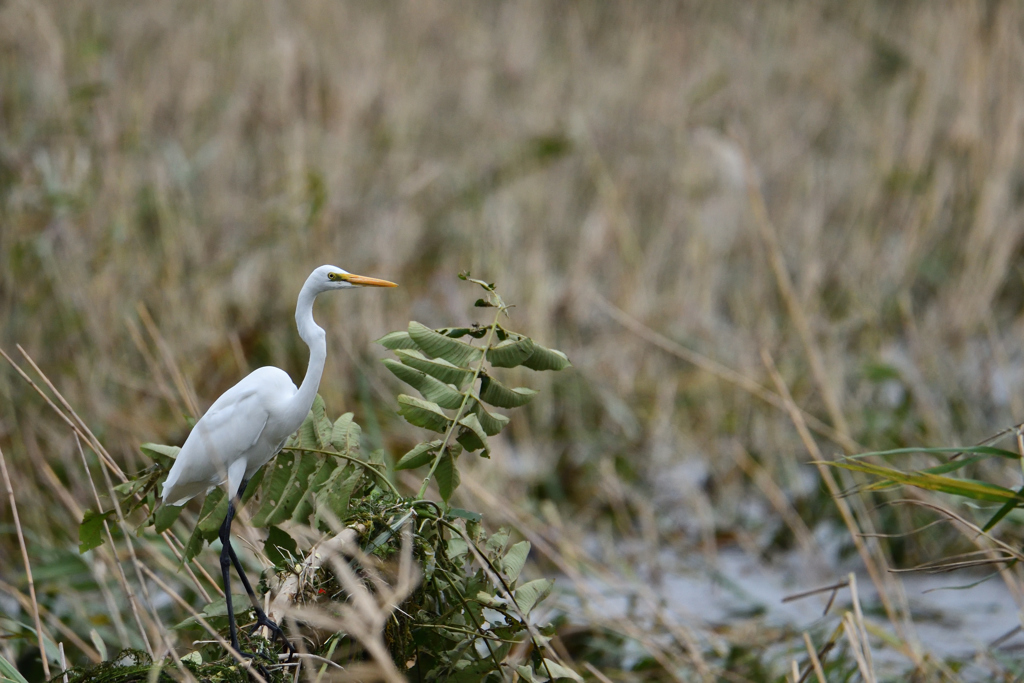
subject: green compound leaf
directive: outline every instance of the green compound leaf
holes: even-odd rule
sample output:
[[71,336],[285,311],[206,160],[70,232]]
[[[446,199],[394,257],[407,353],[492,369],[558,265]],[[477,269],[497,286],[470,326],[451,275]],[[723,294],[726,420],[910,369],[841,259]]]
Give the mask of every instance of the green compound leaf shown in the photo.
[[310,477],[321,463],[320,458],[310,453],[295,453],[287,452],[279,455],[274,464],[270,485],[260,509],[252,521],[252,525],[258,527],[278,524],[290,518],[308,489]]
[[311,415],[318,449],[325,449],[331,445],[331,438],[333,430],[333,424],[326,414],[325,402],[321,396],[317,393],[310,411]]
[[308,414],[299,428],[287,441],[286,445],[290,447],[316,450],[320,448],[315,419],[312,410]]
[[398,396],[399,412],[410,424],[437,432],[442,433],[446,430],[451,420],[436,403],[421,400],[403,394]]
[[405,365],[395,360],[386,359],[382,362],[394,375],[419,391],[426,400],[436,403],[443,408],[456,409],[462,404],[463,398],[462,394],[453,387],[417,369]]
[[409,322],[408,331],[409,335],[419,348],[429,355],[435,358],[442,358],[459,367],[466,367],[472,362],[480,359],[483,350],[465,342],[440,334],[417,322]]
[[487,360],[495,367],[511,368],[521,365],[530,358],[537,348],[533,340],[528,337],[509,338],[492,347],[487,353]]
[[460,389],[472,378],[473,372],[467,369],[460,368],[443,359],[428,359],[417,351],[403,350],[397,350],[396,354],[403,364],[425,373],[447,384],[451,384]]
[[414,469],[430,463],[442,442],[441,440],[433,440],[435,441],[421,443],[417,445],[403,456],[393,468],[396,470]]
[[391,350],[406,349],[417,349],[418,347],[406,331],[397,331],[388,334],[378,339],[374,343],[380,344],[386,348]]
[[315,496],[322,488],[331,475],[339,465],[338,459],[327,456],[320,460],[320,464],[310,479],[308,487],[292,514],[291,519],[296,522],[307,524],[310,516],[315,508]]
[[183,557],[186,562],[194,558],[203,547],[204,542],[210,541],[217,537],[219,528],[227,513],[227,500],[225,496],[223,487],[217,486],[207,495],[201,510],[197,524],[186,545]]
[[363,474],[362,468],[351,464],[345,467],[338,467],[316,495],[317,514],[315,519],[316,525],[320,526],[321,516],[320,510],[329,510],[340,520],[344,520],[347,515],[351,495],[362,478]]
[[489,451],[487,441],[487,435],[475,413],[470,413],[459,420],[459,424],[463,427],[457,437],[457,441],[461,445],[468,451],[472,451],[483,450],[482,457],[489,457]]
[[360,451],[361,429],[360,425],[353,420],[354,416],[352,412],[347,412],[338,418],[333,425],[332,432],[330,439],[331,445],[340,453],[354,456]]
[[445,503],[450,499],[454,491],[458,486],[460,482],[460,477],[457,469],[455,465],[454,458],[450,450],[446,448],[439,462],[435,471],[435,479],[438,485],[440,494]]
[[572,366],[565,354],[560,351],[555,350],[536,345],[532,355],[522,364],[526,367],[536,371],[542,371],[549,370],[558,371]]
[[481,378],[480,399],[498,408],[515,408],[528,404],[538,392],[528,388],[520,387],[509,389],[493,378],[483,374]]

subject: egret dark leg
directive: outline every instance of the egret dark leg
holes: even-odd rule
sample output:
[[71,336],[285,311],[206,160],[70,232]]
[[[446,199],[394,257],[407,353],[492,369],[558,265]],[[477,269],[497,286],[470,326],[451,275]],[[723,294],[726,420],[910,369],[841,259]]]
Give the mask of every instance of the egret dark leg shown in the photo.
[[234,501],[230,500],[228,506],[228,511],[220,529],[219,535],[222,545],[220,560],[225,596],[225,600],[229,622],[231,644],[234,649],[244,655],[249,655],[241,651],[237,636],[237,628],[234,615],[230,582],[230,570],[234,554],[230,542],[230,533],[231,525],[235,511]]
[[229,503],[228,515],[225,520],[227,528],[227,535],[223,526],[221,530],[222,549],[221,564],[225,579],[226,603],[231,624],[232,645],[238,650],[237,635],[230,595],[227,590],[228,582],[228,570],[225,561],[224,548],[226,548],[228,557],[245,589],[255,612],[257,620],[250,633],[254,632],[261,627],[266,627],[271,633],[273,638],[279,638],[291,654],[296,651],[287,639],[282,629],[274,622],[268,618],[259,603],[258,599],[230,542],[230,521],[234,515],[236,508],[241,506],[240,497],[247,487],[248,481],[243,479],[236,494]]

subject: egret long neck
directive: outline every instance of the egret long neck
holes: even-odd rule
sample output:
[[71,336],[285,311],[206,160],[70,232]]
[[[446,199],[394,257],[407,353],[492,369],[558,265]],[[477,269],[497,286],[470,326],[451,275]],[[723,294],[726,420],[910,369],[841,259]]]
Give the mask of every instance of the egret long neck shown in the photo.
[[324,330],[315,323],[312,313],[313,304],[318,292],[313,291],[307,284],[300,292],[296,309],[296,321],[300,337],[308,345],[310,352],[309,363],[303,380],[292,400],[288,412],[289,422],[294,425],[291,430],[297,429],[308,414],[318,390],[326,359],[326,340]]

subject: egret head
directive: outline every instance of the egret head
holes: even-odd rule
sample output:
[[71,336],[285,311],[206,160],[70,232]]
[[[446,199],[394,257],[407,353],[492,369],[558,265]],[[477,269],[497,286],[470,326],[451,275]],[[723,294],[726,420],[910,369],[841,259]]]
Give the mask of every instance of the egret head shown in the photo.
[[350,273],[335,266],[325,265],[313,270],[306,283],[313,286],[317,292],[321,292],[339,289],[345,289],[357,287],[397,287],[395,283],[384,280]]

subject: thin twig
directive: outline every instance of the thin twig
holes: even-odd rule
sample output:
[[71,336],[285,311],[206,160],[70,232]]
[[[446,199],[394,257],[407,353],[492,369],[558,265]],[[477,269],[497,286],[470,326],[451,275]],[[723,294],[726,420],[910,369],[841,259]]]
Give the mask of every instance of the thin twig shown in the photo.
[[29,557],[23,531],[21,525],[11,481],[2,450],[0,450],[0,471],[2,471],[5,486],[12,512],[26,573],[31,601],[37,639],[44,674],[45,678],[50,679],[50,672],[47,653],[44,644],[39,609]]

